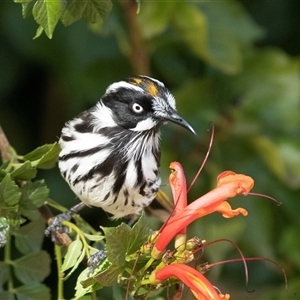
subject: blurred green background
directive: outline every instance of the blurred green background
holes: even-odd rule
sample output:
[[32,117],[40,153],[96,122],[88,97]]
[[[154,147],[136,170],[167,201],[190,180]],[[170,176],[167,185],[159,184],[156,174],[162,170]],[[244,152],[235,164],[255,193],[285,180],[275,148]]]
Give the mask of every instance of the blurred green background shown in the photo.
[[[190,227],[189,236],[196,235],[208,241],[226,238],[236,243],[246,257],[264,257],[274,260],[284,269],[288,277],[288,293],[285,289],[284,277],[281,270],[268,262],[256,261],[249,263],[249,290],[256,290],[252,293],[246,292],[244,271],[242,263],[233,263],[216,267],[207,274],[210,280],[225,293],[230,293],[233,299],[300,299],[300,78],[299,73],[300,37],[300,0],[276,1],[260,0],[236,1],[142,1],[139,15],[131,12],[129,1],[114,2],[112,11],[102,24],[88,25],[83,19],[68,27],[58,24],[51,41],[44,34],[33,41],[37,26],[32,18],[22,19],[21,6],[11,1],[0,1],[0,123],[18,153],[24,154],[45,143],[52,143],[57,140],[64,122],[96,103],[109,84],[131,75],[146,74],[163,81],[176,98],[178,111],[197,130],[197,137],[171,124],[162,128],[162,161],[163,189],[169,193],[168,182],[169,162],[179,160],[185,168],[189,183],[202,162],[207,150],[210,136],[210,122],[214,122],[215,132],[212,150],[204,169],[189,195],[191,201],[215,186],[216,176],[221,172],[228,169],[252,176],[256,182],[253,191],[272,196],[283,203],[280,207],[265,198],[249,196],[236,198],[230,201],[233,207],[242,206],[249,210],[250,215],[227,220],[218,215],[210,215],[196,222]],[[78,202],[56,170],[40,172],[39,177],[46,179],[52,198],[68,207]],[[237,251],[231,243],[219,242],[205,249],[205,257],[200,260],[214,262],[240,257]],[[99,209],[89,209],[82,215],[95,226],[103,225],[107,218]],[[55,300],[55,263],[52,274],[45,282],[52,288]],[[67,282],[66,299],[72,298],[74,281]],[[51,250],[52,244],[47,240],[44,247]]]

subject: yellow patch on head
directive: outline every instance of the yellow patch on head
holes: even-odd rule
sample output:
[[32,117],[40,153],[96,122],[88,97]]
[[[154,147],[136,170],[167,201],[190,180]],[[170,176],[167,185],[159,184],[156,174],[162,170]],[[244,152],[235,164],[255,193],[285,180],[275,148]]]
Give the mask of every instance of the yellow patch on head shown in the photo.
[[142,81],[142,79],[138,78],[133,78],[133,84],[139,85]]
[[156,96],[158,92],[158,90],[155,84],[151,82],[147,85],[147,89],[148,93],[152,96]]

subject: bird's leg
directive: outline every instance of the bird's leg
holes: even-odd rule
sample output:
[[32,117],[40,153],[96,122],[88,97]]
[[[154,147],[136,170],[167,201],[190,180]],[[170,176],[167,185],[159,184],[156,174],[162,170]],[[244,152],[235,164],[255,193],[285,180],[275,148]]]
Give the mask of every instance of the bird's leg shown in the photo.
[[126,216],[125,215],[126,224],[131,227],[133,226],[138,219],[139,217],[139,215],[135,214],[131,214]]
[[81,202],[63,213],[60,214],[52,218],[51,219],[48,226],[45,231],[45,235],[49,237],[50,236],[52,241],[56,244],[61,244],[60,240],[57,237],[57,232],[62,233],[68,233],[68,229],[67,227],[62,225],[63,220],[64,221],[70,221],[73,215],[77,213],[86,206],[85,205],[85,204]]

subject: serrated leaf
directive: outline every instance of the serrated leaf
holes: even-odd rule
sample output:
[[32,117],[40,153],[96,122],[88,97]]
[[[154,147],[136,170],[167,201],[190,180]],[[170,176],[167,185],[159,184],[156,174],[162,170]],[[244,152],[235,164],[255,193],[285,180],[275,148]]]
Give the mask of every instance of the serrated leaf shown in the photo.
[[117,266],[121,266],[124,265],[125,261],[125,257],[130,237],[131,228],[126,224],[122,222],[119,226],[115,227],[101,227],[105,234],[106,242],[106,247],[107,257],[109,261],[113,264]]
[[87,3],[86,1],[82,1],[70,0],[72,1],[68,1],[67,4],[66,8],[62,15],[61,20],[64,25],[64,26],[68,26],[75,22],[79,20],[83,17],[83,11],[85,8]]
[[40,218],[30,222],[27,224],[23,226],[17,231],[14,233],[15,239],[15,244],[18,250],[23,254],[31,253],[32,252],[36,252],[40,250],[43,242],[44,238],[45,220],[40,217]]
[[39,283],[26,283],[28,284],[19,287],[15,289],[15,291],[17,295],[17,299],[20,300],[40,299],[46,300],[50,300],[51,298],[51,292],[50,288],[43,284]]
[[123,266],[110,265],[108,268],[101,273],[97,275],[92,279],[102,286],[111,286],[116,283],[118,276],[123,272],[124,268]]
[[32,12],[35,20],[43,29],[48,37],[49,38],[51,39],[55,28],[62,14],[64,7],[63,5],[63,1],[57,0],[37,0],[34,5]]
[[46,200],[49,196],[49,189],[46,185],[44,180],[40,180],[38,181],[30,182],[30,181],[21,187],[21,191],[22,195],[20,203],[21,204],[21,208],[32,209],[42,206]]
[[61,150],[60,146],[56,143],[52,144],[47,144],[40,147],[25,155],[23,158],[25,161],[28,160],[32,162],[32,165],[38,168],[44,169],[48,169],[54,167],[58,159],[58,155]]
[[83,251],[83,246],[82,242],[78,239],[76,239],[70,244],[67,250],[67,252],[64,258],[63,264],[61,268],[62,273],[77,264],[78,260],[78,259]]
[[62,23],[66,26],[70,25],[74,22],[79,20],[84,17],[89,23],[96,23],[102,21],[108,14],[112,10],[112,5],[111,1],[107,0],[104,1],[98,0],[81,1],[75,0],[69,0],[66,7],[61,19]]
[[35,282],[40,282],[44,280],[50,273],[50,266],[51,260],[49,255],[46,251],[42,251],[30,253],[12,262],[13,267],[15,276],[24,284],[29,284]]
[[134,253],[140,248],[150,235],[151,231],[149,227],[148,223],[145,217],[144,212],[139,219],[134,225],[132,228],[127,246],[127,255],[133,254]]
[[39,207],[44,204],[44,203],[49,196],[50,189],[49,191],[49,189],[46,185],[43,179],[39,181],[37,181],[33,182],[33,186],[36,188],[30,193],[29,198],[36,207]]
[[83,15],[89,23],[95,23],[100,21],[104,19],[112,9],[112,5],[111,1],[107,0],[104,1],[100,0],[90,0],[87,4],[87,5],[84,11],[83,10]]
[[11,178],[9,174],[7,174],[3,179],[0,184],[0,202],[1,206],[11,206],[9,207],[16,205],[19,201],[21,197],[21,193],[18,186],[15,183]]
[[37,174],[37,170],[32,166],[30,161],[26,161],[25,163],[19,164],[18,165],[10,174],[12,178],[27,181],[33,179],[36,175]]

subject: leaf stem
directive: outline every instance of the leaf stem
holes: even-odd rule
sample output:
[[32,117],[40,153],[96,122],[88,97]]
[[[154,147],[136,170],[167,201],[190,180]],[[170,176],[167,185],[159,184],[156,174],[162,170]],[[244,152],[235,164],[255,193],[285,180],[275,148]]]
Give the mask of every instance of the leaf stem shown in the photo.
[[142,274],[146,272],[147,269],[151,266],[155,259],[151,257],[145,265],[145,266],[141,268],[139,272]]
[[69,227],[70,228],[76,232],[80,238],[83,244],[85,251],[85,252],[88,258],[90,255],[90,247],[87,242],[85,237],[81,230],[74,224],[68,221],[63,221],[62,224]]
[[14,286],[13,282],[13,278],[11,268],[11,237],[12,236],[8,235],[7,240],[7,242],[4,248],[4,261],[8,266],[8,290],[9,292],[13,292]]
[[57,264],[58,280],[58,293],[57,298],[58,300],[62,300],[64,299],[63,292],[64,294],[64,289],[62,275],[61,273],[62,263],[61,246],[55,245],[55,255]]

